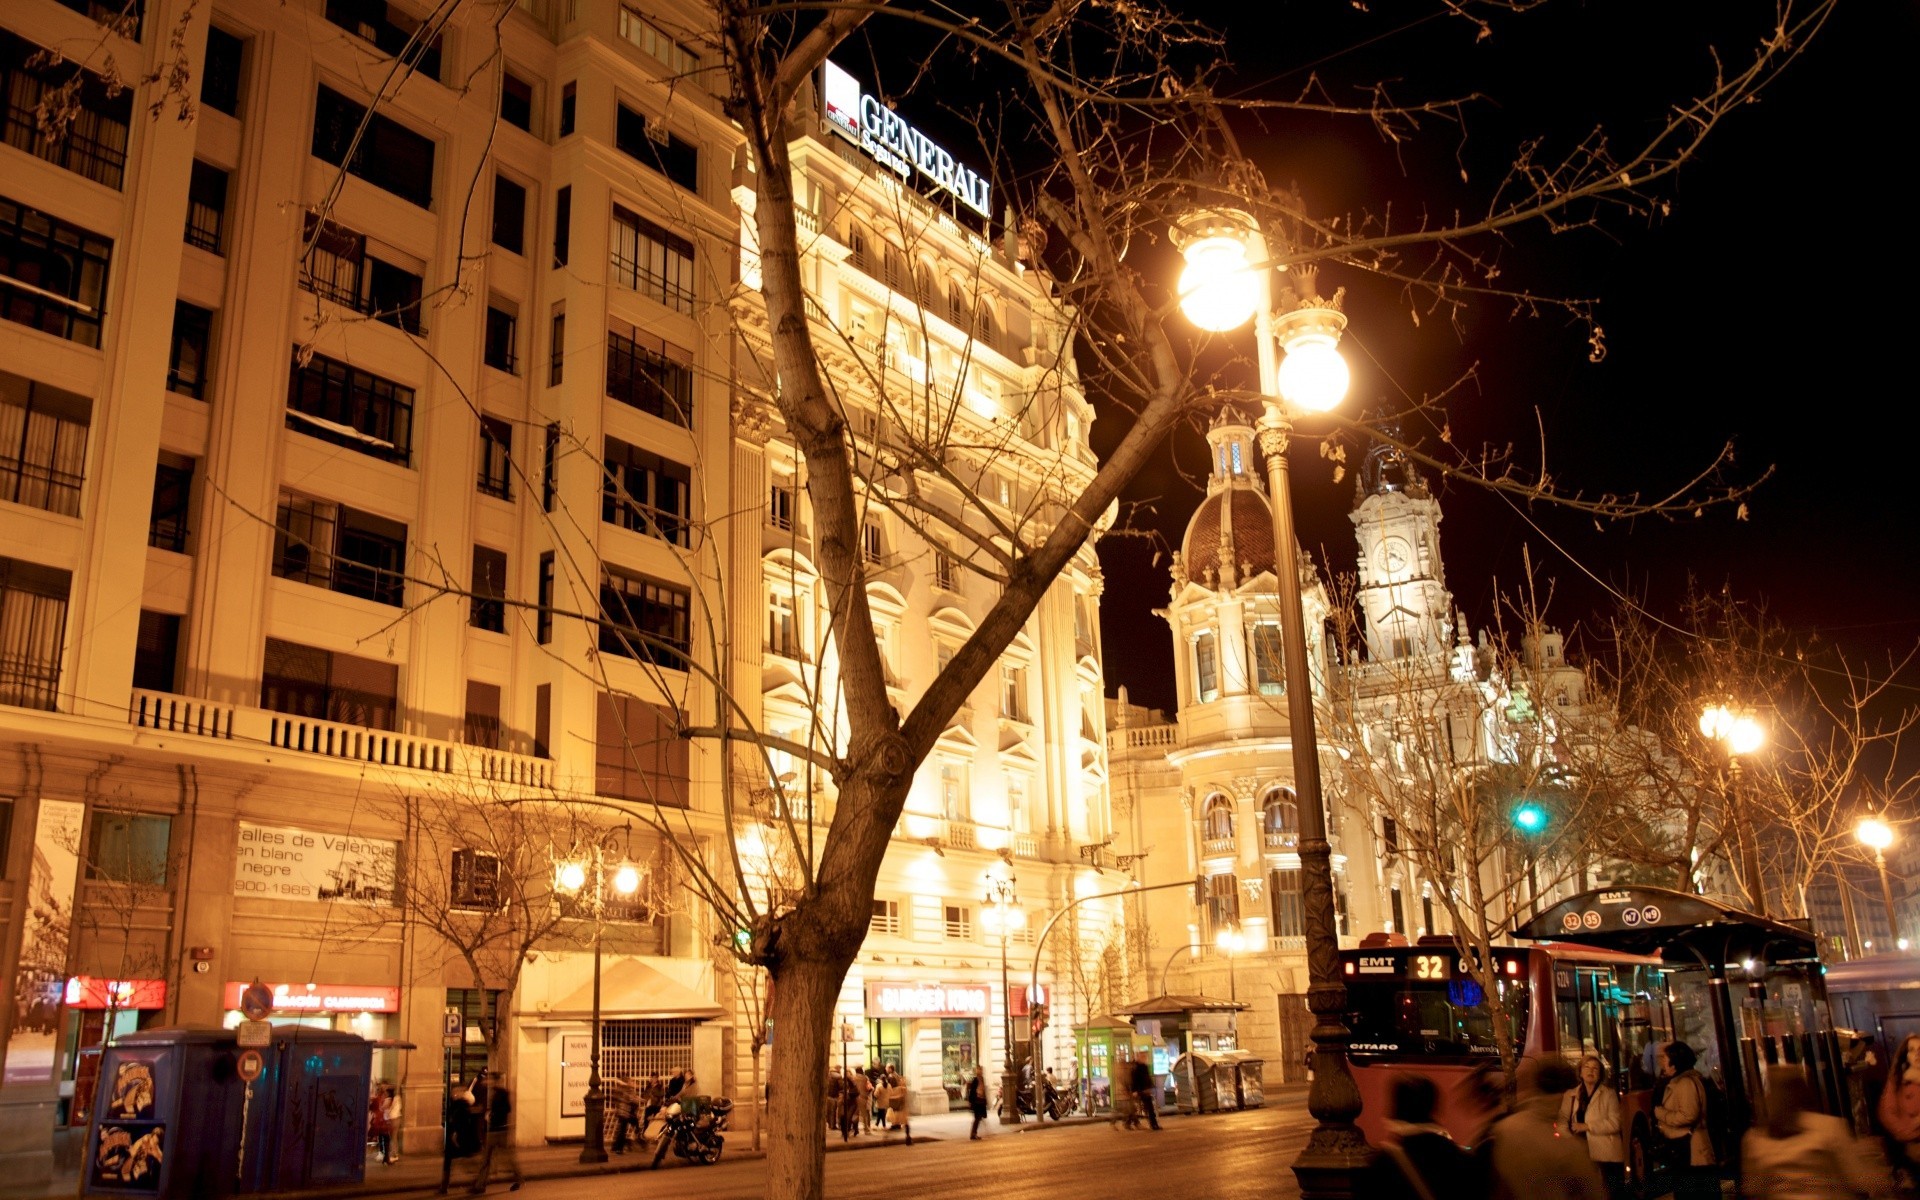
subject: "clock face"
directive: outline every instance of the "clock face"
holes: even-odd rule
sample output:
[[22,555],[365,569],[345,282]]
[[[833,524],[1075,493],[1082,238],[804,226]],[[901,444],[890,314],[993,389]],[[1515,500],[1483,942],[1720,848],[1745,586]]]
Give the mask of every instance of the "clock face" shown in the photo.
[[1411,548],[1405,540],[1395,537],[1384,539],[1376,554],[1376,561],[1382,572],[1389,574],[1397,574],[1406,570],[1411,562]]

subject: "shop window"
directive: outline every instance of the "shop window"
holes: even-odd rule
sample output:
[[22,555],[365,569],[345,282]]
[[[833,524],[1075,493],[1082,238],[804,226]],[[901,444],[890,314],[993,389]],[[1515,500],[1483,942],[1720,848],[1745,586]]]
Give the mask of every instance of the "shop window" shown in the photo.
[[291,715],[385,730],[396,728],[398,665],[269,638],[265,645],[260,708]]
[[596,794],[642,803],[685,807],[689,793],[689,751],[670,710],[631,696],[599,693],[596,718]]
[[602,520],[683,547],[689,545],[688,526],[691,472],[687,467],[610,436],[605,438]]
[[[85,178],[118,190],[123,182],[133,104],[132,88],[111,89],[100,77],[27,40],[0,29],[0,105],[5,105],[0,135],[6,143]],[[39,115],[43,108],[61,114],[55,136],[44,133]]]
[[107,280],[113,251],[113,241],[0,196],[0,317],[88,347],[99,347]]
[[500,749],[502,738],[501,705],[501,688],[497,685],[469,679],[466,686],[464,726],[466,744],[492,749]]
[[629,326],[609,330],[607,342],[607,396],[624,404],[688,429],[693,427],[693,373],[690,354],[666,341]]
[[337,360],[315,353],[303,366],[296,348],[290,373],[287,426],[299,432],[406,467],[410,460],[414,390]]
[[482,417],[480,421],[480,466],[477,481],[477,491],[502,500],[512,500],[511,473],[512,424],[504,420],[492,417]]
[[387,55],[397,58],[423,75],[438,81],[441,73],[441,38],[437,30],[425,29],[421,21],[382,0],[328,0],[325,12],[328,21],[370,43]]
[[1276,937],[1289,938],[1304,936],[1304,913],[1300,873],[1299,869],[1285,869],[1269,872],[1269,892],[1271,899],[1271,919],[1273,923],[1273,932]]
[[388,605],[400,606],[404,599],[407,531],[403,524],[331,502],[282,491],[276,524],[273,575]]
[[196,159],[191,169],[184,241],[189,245],[217,254],[223,253],[223,234],[229,182],[228,173]]
[[504,552],[475,544],[472,556],[472,589],[469,624],[474,628],[497,633],[505,633],[505,608],[507,557]]
[[180,616],[142,609],[139,616],[133,679],[133,687],[150,691],[171,693],[176,692],[181,623]]
[[869,927],[869,934],[898,935],[902,932],[899,901],[877,899],[872,902],[872,914]]
[[533,89],[530,83],[516,76],[509,70],[503,73],[500,106],[500,118],[515,127],[531,132],[533,105]]
[[685,670],[690,647],[690,593],[684,588],[610,566],[603,570],[600,594],[599,650],[674,670]]
[[88,398],[0,370],[0,500],[70,517],[79,515],[92,405]]
[[90,814],[86,874],[88,879],[151,887],[165,887],[167,879],[171,821],[170,817],[113,813],[96,809]]
[[212,312],[184,301],[176,301],[166,387],[172,392],[204,400],[208,375]]
[[492,226],[492,243],[515,254],[523,254],[526,207],[526,189],[518,183],[497,173],[494,178],[494,196]]
[[[318,88],[312,147],[314,156],[423,208],[431,206],[435,142],[378,113],[369,116],[367,108],[321,84]],[[349,157],[357,133],[360,140]]]
[[55,710],[70,586],[70,572],[0,556],[0,704],[51,711]]
[[698,192],[698,147],[665,129],[660,121],[637,112],[622,104],[617,108],[616,149],[659,172],[672,182],[690,191]]
[[695,297],[693,243],[617,205],[614,210],[611,262],[614,280],[621,285],[649,297],[677,312],[692,314]]
[[200,99],[205,106],[235,117],[239,106],[244,48],[243,40],[215,26],[211,26],[208,31],[205,60],[202,69]]
[[157,460],[150,513],[149,546],[179,553],[187,553],[191,526],[191,499],[197,460],[163,451]]
[[892,1068],[897,1072],[904,1070],[904,1046],[907,1021],[897,1018],[867,1018],[867,1055],[869,1064]]
[[944,936],[946,940],[971,941],[974,935],[972,911],[964,906],[946,905],[944,909]]

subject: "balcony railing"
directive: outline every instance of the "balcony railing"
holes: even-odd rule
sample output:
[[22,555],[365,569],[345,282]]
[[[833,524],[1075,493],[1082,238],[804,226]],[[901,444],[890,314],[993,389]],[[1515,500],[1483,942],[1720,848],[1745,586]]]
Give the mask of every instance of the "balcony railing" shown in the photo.
[[1111,730],[1107,736],[1109,750],[1171,747],[1176,743],[1177,726],[1171,724]]
[[336,760],[372,764],[516,787],[543,788],[553,787],[553,764],[550,760],[442,740],[381,730],[135,688],[130,704],[129,723],[136,727],[296,751]]
[[1031,833],[1016,833],[1013,839],[1015,856],[1020,858],[1037,859],[1041,857],[1041,845],[1039,836]]
[[1202,841],[1202,852],[1204,856],[1209,857],[1228,855],[1233,855],[1236,850],[1235,838],[1231,836],[1206,838]]
[[1297,849],[1299,837],[1297,832],[1287,831],[1266,831],[1263,836],[1264,847],[1268,850],[1292,850]]

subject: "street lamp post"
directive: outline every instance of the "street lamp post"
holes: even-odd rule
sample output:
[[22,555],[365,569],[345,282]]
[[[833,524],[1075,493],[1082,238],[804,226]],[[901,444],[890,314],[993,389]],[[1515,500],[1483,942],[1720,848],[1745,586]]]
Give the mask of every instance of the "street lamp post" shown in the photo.
[[1758,855],[1756,837],[1737,792],[1742,757],[1759,749],[1766,739],[1764,729],[1751,714],[1738,712],[1723,705],[1710,705],[1703,709],[1699,724],[1702,735],[1720,746],[1725,756],[1722,802],[1733,822],[1742,860],[1741,869],[1746,876],[1754,900],[1762,916],[1770,916],[1770,905]]
[[1025,926],[1025,913],[1016,893],[1014,878],[1010,876],[989,876],[983,903],[983,917],[991,929],[997,930],[999,936],[1004,1016],[1003,1042],[1004,1058],[1001,1094],[1001,1120],[1003,1124],[1021,1123],[1018,1103],[1020,1083],[1014,1057],[1014,1030],[1008,961],[1008,944],[1010,933]]
[[1226,333],[1255,318],[1261,390],[1265,408],[1258,427],[1260,448],[1265,457],[1272,517],[1294,784],[1299,803],[1304,929],[1310,980],[1307,1004],[1316,1017],[1314,1075],[1307,1106],[1317,1122],[1294,1168],[1304,1200],[1352,1197],[1356,1172],[1367,1163],[1370,1149],[1354,1123],[1362,1104],[1345,1056],[1349,1033],[1341,1020],[1347,998],[1340,974],[1329,844],[1322,798],[1295,535],[1289,488],[1288,453],[1294,413],[1326,411],[1341,402],[1348,385],[1348,370],[1336,347],[1347,321],[1334,302],[1322,300],[1305,272],[1286,312],[1274,312],[1269,250],[1256,221],[1243,212],[1214,211],[1195,214],[1175,232],[1187,264],[1178,284],[1184,313],[1200,328]]
[[1226,953],[1229,967],[1230,1001],[1235,1007],[1230,1018],[1233,1028],[1234,1048],[1238,1049],[1237,1025],[1237,983],[1236,954],[1245,947],[1246,941],[1243,933],[1237,928],[1230,927],[1220,931],[1216,938],[1216,945]]
[[1860,822],[1856,829],[1856,836],[1859,841],[1873,850],[1880,881],[1888,928],[1889,953],[1900,947],[1897,919],[1884,852],[1894,841],[1894,832],[1883,819],[1870,816]]
[[[583,1163],[606,1163],[604,1120],[605,1098],[600,1070],[602,1042],[601,983],[603,921],[606,896],[608,855],[606,843],[617,831],[610,831],[587,848],[584,860],[571,856],[556,863],[556,889],[564,895],[579,897],[592,874],[591,912],[594,923],[594,944],[589,1081],[584,1101],[584,1139],[579,1161]],[[621,861],[611,880],[612,891],[624,899],[637,893],[640,882],[639,870],[630,862]]]

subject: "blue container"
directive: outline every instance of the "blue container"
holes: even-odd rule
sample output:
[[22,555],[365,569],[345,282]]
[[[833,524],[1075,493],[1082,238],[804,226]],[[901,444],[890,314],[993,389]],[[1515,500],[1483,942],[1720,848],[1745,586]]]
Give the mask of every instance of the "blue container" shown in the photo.
[[237,1055],[232,1033],[216,1029],[159,1028],[129,1033],[104,1050],[82,1172],[82,1195],[106,1197],[225,1197],[236,1192],[245,1086],[234,1069]]

